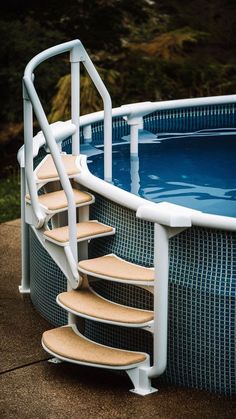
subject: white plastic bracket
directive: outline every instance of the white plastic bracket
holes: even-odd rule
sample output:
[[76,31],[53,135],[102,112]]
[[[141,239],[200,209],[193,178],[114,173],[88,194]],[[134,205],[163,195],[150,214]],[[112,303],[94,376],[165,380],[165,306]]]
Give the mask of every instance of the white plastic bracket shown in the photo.
[[138,154],[138,133],[139,129],[143,128],[143,118],[141,117],[135,117],[129,118],[128,116],[127,120],[127,124],[130,125],[130,154],[133,156],[137,156]]

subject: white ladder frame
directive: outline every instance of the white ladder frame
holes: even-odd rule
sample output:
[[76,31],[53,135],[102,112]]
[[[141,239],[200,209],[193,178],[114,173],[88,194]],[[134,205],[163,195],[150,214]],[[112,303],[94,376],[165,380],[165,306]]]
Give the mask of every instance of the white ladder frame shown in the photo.
[[[34,86],[34,71],[37,66],[49,58],[66,52],[70,52],[71,71],[71,105],[72,123],[75,127],[75,131],[72,135],[72,155],[79,155],[80,151],[80,126],[79,122],[80,112],[80,62],[82,62],[101,96],[103,100],[104,108],[104,166],[105,180],[111,181],[112,177],[112,105],[110,96],[97,71],[82,44],[79,40],[73,40],[48,49],[40,53],[31,60],[26,67],[23,79],[24,124],[25,160],[25,178],[31,198],[31,202],[35,220],[35,227],[39,229],[45,224],[45,215],[38,201],[37,188],[35,181],[33,166],[33,111],[36,116],[58,172],[60,181],[67,198],[68,206],[69,244],[72,256],[76,266],[78,261],[78,257],[76,233],[76,208],[71,184],[68,178],[61,160],[57,143],[42,106]],[[29,279],[21,288],[21,292],[27,292],[29,289]],[[25,209],[22,203],[22,223],[25,224]],[[27,238],[27,228],[22,225],[23,229],[24,243]]]

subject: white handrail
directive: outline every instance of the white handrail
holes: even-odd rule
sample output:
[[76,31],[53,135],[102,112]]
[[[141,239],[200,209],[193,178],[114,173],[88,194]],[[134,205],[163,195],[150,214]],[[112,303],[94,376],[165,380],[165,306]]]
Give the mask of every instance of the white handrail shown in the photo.
[[[40,125],[47,142],[50,151],[54,161],[61,183],[66,195],[68,203],[68,216],[69,234],[69,238],[71,250],[76,262],[78,261],[77,254],[76,220],[76,209],[72,187],[70,182],[66,174],[63,164],[61,160],[60,153],[51,129],[37,94],[33,84],[28,77],[24,76],[23,81],[28,93],[29,97],[34,109],[35,114]],[[33,157],[29,168],[28,159],[30,154],[27,148],[29,141],[26,141],[26,173],[31,199],[37,191],[33,175]],[[35,204],[32,200],[33,209]],[[31,179],[29,176],[32,175]]]
[[112,127],[111,112],[112,108],[110,96],[82,44],[79,40],[73,40],[48,49],[40,53],[31,60],[26,67],[23,79],[24,119],[25,135],[24,133],[25,145],[25,172],[33,209],[37,220],[36,224],[38,228],[42,227],[45,217],[39,205],[37,191],[34,179],[33,166],[33,146],[32,111],[33,109],[39,123],[57,169],[61,184],[65,192],[68,203],[68,212],[69,240],[71,251],[77,264],[78,259],[77,250],[76,225],[76,209],[72,187],[64,168],[53,132],[49,124],[38,96],[33,83],[34,76],[33,73],[36,67],[45,60],[59,54],[70,51],[70,55],[72,79],[72,87],[73,91],[72,98],[72,123],[76,128],[72,135],[72,151],[74,155],[79,155],[79,91],[79,63],[82,61],[94,83],[102,97],[104,104],[104,125],[106,128],[104,132],[104,142],[106,146],[106,162],[107,168],[105,173],[107,180],[111,180],[112,175],[111,170]]

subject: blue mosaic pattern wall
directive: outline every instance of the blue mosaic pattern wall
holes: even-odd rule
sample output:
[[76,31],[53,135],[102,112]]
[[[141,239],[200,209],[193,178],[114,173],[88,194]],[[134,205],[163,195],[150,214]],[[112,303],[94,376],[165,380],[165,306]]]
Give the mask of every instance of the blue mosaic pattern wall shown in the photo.
[[65,277],[61,271],[38,240],[31,228],[30,231],[30,247],[31,251],[30,258],[31,298],[34,305],[42,316],[55,326],[66,324],[67,318],[65,311],[60,308],[56,303],[56,298],[59,293],[67,289],[67,282]]
[[[235,339],[236,275],[236,233],[192,227],[170,240],[169,332],[168,351],[168,366],[166,376],[169,382],[232,394],[236,393]],[[117,234],[109,241],[102,239],[92,242],[90,249],[90,258],[111,252],[145,266],[153,266],[153,224],[135,219],[135,213],[101,197],[96,194],[96,203],[91,209],[91,217],[114,226],[117,230]],[[136,296],[134,288],[121,287],[113,284],[112,289],[106,290],[110,285],[102,281],[95,284],[96,291],[116,302],[148,309],[152,308],[152,299],[147,291],[139,289]],[[103,326],[99,326],[100,339],[106,344],[111,341],[111,330],[108,334]],[[136,350],[140,350],[141,335],[137,341]],[[119,336],[118,342],[114,339],[114,346],[121,341]],[[149,346],[149,354],[153,350]]]

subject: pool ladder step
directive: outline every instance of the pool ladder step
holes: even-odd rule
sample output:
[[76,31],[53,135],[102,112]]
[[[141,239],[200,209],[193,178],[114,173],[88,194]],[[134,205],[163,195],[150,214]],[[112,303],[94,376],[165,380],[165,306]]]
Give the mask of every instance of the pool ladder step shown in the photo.
[[[46,214],[52,214],[67,210],[68,206],[66,195],[63,189],[57,191],[51,192],[39,195],[38,200],[40,205]],[[95,200],[92,194],[85,191],[80,190],[73,188],[73,192],[75,201],[76,208],[92,204]],[[29,195],[26,195],[25,199],[27,204],[31,205],[31,199]]]
[[81,289],[62,293],[57,296],[57,303],[64,309],[73,314],[101,322],[122,325],[129,327],[140,327],[151,326],[153,322],[153,312],[145,310],[137,309],[114,303],[100,296],[92,289],[88,286]]
[[[57,170],[51,155],[47,154],[37,167],[34,172],[36,181],[37,184],[51,182],[59,179]],[[79,156],[75,156],[67,154],[61,153],[61,159],[68,177],[70,178],[75,177],[80,173],[78,165],[79,161]]]
[[73,363],[82,364],[90,366],[99,366],[105,368],[122,369],[133,368],[139,364],[145,362],[148,356],[147,354],[117,349],[102,345],[94,342],[88,339],[79,332],[75,325],[70,326],[64,326],[44,332],[42,338],[42,345],[47,352],[56,357],[62,360],[68,361]]
[[92,259],[88,259],[80,261],[78,265],[78,269],[80,273],[92,276],[98,278],[112,281],[125,283],[127,284],[148,285],[152,286],[154,283],[154,268],[147,268],[127,261],[121,258],[114,254],[110,254]]
[[[76,224],[77,234],[77,240],[78,242],[111,235],[115,234],[115,230],[114,228],[99,222],[95,220],[88,220],[90,221],[81,222]],[[64,227],[55,228],[51,230],[44,231],[44,237],[45,239],[54,243],[60,246],[64,246],[68,245],[69,239],[69,230],[68,226],[62,226]]]

